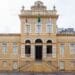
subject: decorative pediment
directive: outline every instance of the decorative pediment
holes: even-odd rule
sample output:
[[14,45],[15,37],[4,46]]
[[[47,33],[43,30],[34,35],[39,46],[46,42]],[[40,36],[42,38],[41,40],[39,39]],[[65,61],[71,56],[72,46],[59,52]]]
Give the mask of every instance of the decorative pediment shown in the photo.
[[39,1],[36,1],[32,7],[31,6],[31,10],[46,10],[46,6],[44,6],[43,2]]

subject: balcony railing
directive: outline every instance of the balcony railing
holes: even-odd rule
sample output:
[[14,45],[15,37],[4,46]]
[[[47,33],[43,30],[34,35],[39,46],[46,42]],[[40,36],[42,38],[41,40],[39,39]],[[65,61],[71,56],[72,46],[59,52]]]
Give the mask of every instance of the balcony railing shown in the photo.
[[38,14],[46,16],[49,15],[47,16],[52,15],[56,15],[56,11],[51,10],[45,11],[35,11],[27,10],[29,11],[26,10],[25,12],[25,10],[21,12],[21,15],[31,15],[33,16],[38,15],[36,16],[40,15]]

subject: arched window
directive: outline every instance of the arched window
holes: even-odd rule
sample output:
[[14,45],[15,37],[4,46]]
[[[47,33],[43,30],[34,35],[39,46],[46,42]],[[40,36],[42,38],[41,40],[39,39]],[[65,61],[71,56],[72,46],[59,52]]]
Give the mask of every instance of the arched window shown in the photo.
[[35,39],[35,43],[42,43],[42,40],[41,39],[37,39],[36,41]]
[[[26,56],[30,56],[31,52],[31,44],[30,46],[31,41],[30,40],[26,40],[25,43],[26,44],[25,47],[25,52]],[[27,44],[28,44],[28,45],[27,46]]]
[[31,43],[31,41],[30,40],[26,40],[25,43]]
[[29,45],[25,45],[25,54],[31,54],[31,46]]
[[52,45],[47,45],[47,54],[52,54]]
[[47,43],[52,43],[52,40],[48,40]]
[[51,45],[52,41],[53,40],[48,40],[47,43],[47,54],[52,54],[52,43]]

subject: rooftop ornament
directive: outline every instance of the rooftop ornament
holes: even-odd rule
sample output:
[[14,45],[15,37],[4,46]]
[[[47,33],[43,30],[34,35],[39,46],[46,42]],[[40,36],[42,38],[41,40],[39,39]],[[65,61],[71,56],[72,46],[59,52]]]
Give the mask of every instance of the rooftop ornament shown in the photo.
[[21,11],[24,11],[24,7],[25,8],[23,4]]
[[46,6],[44,6],[43,2],[39,1],[36,1],[32,7],[30,8],[33,10],[46,10]]
[[55,4],[53,7],[54,12],[56,9]]

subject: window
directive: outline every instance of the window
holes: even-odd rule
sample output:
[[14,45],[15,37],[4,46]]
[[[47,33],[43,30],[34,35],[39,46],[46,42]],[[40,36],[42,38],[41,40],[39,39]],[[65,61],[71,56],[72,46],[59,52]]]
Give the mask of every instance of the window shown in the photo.
[[31,54],[31,46],[30,45],[26,45],[25,48],[25,54]]
[[30,40],[26,40],[25,43],[25,54],[28,58],[30,56],[31,52],[31,44],[30,46],[31,42]]
[[7,43],[5,42],[3,43],[2,44],[2,50],[5,55],[7,52]]
[[13,64],[13,70],[17,70],[18,69],[18,65],[17,61],[14,61]]
[[30,40],[26,40],[25,43],[31,43],[31,41]]
[[38,23],[36,26],[36,30],[35,28],[36,32],[37,33],[41,33],[42,31],[42,27],[41,23]]
[[50,40],[48,40],[47,43],[52,43],[52,41]]
[[49,66],[50,65],[53,63],[50,61],[47,62]]
[[42,40],[41,39],[37,39],[36,38],[35,43],[42,43]]
[[70,46],[70,54],[75,54],[75,43],[71,43]]
[[71,61],[71,67],[75,67],[75,61]]
[[47,23],[46,28],[46,32],[48,33],[52,33],[53,29],[52,24],[52,20],[50,19],[51,20]]
[[51,55],[52,57],[52,40],[48,40],[47,43],[47,53],[46,51],[48,57],[48,54],[50,56]]
[[31,31],[31,27],[28,23],[26,26],[26,33],[30,33]]
[[59,66],[60,70],[64,70],[64,62],[62,61],[60,61]]
[[52,25],[47,25],[46,33],[47,32],[48,33],[52,33]]
[[3,68],[6,68],[7,66],[7,61],[3,61]]
[[63,43],[62,45],[61,43],[60,48],[60,55],[64,56],[64,48],[65,48]]
[[18,50],[17,43],[13,43],[13,54],[17,54]]
[[51,45],[47,45],[47,54],[52,54],[52,46]]

